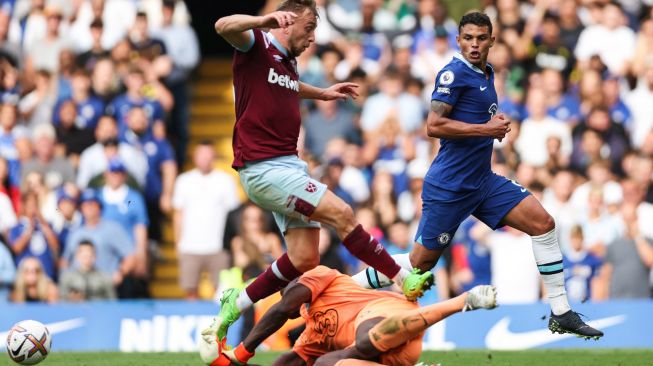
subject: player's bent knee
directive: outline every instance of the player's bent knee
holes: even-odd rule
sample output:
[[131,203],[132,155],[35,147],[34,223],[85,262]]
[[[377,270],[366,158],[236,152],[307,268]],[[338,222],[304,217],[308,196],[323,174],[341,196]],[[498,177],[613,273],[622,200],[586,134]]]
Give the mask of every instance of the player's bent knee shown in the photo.
[[553,218],[548,212],[542,220],[538,220],[535,225],[535,233],[532,234],[535,236],[544,235],[544,234],[548,233],[554,229],[555,227],[555,222]]
[[302,257],[296,262],[298,263],[292,263],[299,272],[304,273],[311,270],[319,265],[320,262],[319,257],[311,257],[305,256],[307,257]]

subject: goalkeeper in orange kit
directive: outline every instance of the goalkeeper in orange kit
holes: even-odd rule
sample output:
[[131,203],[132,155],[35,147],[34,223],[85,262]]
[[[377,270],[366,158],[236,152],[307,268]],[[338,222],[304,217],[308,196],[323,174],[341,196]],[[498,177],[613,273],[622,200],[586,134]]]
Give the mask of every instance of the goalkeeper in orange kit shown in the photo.
[[428,327],[457,312],[482,308],[491,309],[496,306],[496,292],[494,286],[478,286],[466,293],[452,299],[424,307],[420,307],[399,294],[363,289],[348,276],[322,265],[305,273],[285,289],[281,300],[268,310],[242,343],[232,350],[224,350],[216,339],[200,343],[212,343],[212,348],[201,347],[201,358],[208,364],[213,366],[232,365],[245,365],[254,354],[256,347],[277,330],[289,319],[301,316],[306,319],[306,327],[291,351],[283,355],[272,364],[278,366],[335,365],[339,366],[370,365],[414,365],[421,355],[422,335]]

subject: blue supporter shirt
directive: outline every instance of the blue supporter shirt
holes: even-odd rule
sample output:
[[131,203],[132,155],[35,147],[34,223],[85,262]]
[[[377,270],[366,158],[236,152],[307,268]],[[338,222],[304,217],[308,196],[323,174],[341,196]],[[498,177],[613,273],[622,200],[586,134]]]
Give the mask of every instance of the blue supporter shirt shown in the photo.
[[8,168],[8,173],[9,185],[13,187],[20,187],[21,183],[21,163],[20,163],[18,150],[16,146],[16,141],[19,137],[23,137],[27,132],[23,132],[20,128],[15,128],[9,133],[0,132],[0,157],[4,158],[7,162]]
[[[497,111],[498,105],[497,95],[494,85],[494,72],[490,64],[487,65],[489,77],[481,70],[464,59],[462,55],[456,54],[452,60],[438,73],[432,99],[451,105],[453,108],[448,118],[471,124],[483,124],[489,121]],[[426,181],[430,184],[448,191],[454,192],[478,190],[491,172],[491,161],[493,138],[487,137],[474,137],[455,139],[441,139],[441,147],[438,154],[426,175]]]
[[[45,272],[52,280],[56,279],[56,271],[55,258],[56,254],[52,251],[40,227],[40,224],[37,223],[30,239],[29,243],[24,251],[20,254],[15,256],[15,262],[17,266],[24,258],[31,257],[37,258],[41,263]],[[25,217],[21,217],[18,224],[9,231],[9,241],[11,246],[13,247],[16,241],[27,229],[29,224],[31,226],[30,220]]]
[[115,118],[119,127],[119,133],[120,137],[123,137],[128,128],[126,119],[129,111],[134,107],[142,107],[148,118],[149,123],[148,128],[150,128],[155,121],[159,120],[163,121],[165,118],[165,113],[162,106],[158,101],[144,97],[139,100],[131,100],[128,95],[125,93],[116,97],[108,107],[106,111]]
[[[89,98],[81,102],[75,102],[77,113],[76,126],[81,129],[87,129],[94,130],[100,117],[103,115],[105,108],[104,102],[100,99],[91,95]],[[56,127],[60,125],[60,121],[59,112],[64,101],[69,99],[59,100],[55,106],[53,114],[53,123]]]
[[563,260],[565,283],[568,296],[570,300],[579,302],[588,300],[591,296],[591,280],[597,275],[602,263],[601,259],[589,253],[584,253],[579,255],[567,255],[563,256]]
[[108,220],[120,224],[126,232],[133,243],[135,239],[133,230],[135,225],[140,224],[147,226],[149,222],[145,203],[141,194],[138,191],[126,186],[120,189],[128,189],[123,198],[117,201],[109,198],[107,192],[108,188],[106,187],[100,191],[100,198],[102,202],[102,216],[103,220]]
[[175,162],[175,156],[172,148],[168,140],[155,138],[152,134],[146,134],[142,136],[138,136],[129,129],[125,134],[125,141],[131,145],[144,152],[148,160],[148,170],[146,176],[145,190],[144,191],[145,199],[150,202],[157,202],[162,193],[163,187],[161,165],[167,162]]
[[81,241],[88,240],[94,244],[96,251],[96,258],[95,267],[101,272],[111,275],[119,269],[121,261],[127,256],[134,253],[135,247],[133,242],[125,231],[122,226],[117,223],[105,220],[101,220],[97,226],[91,227],[85,225],[72,230],[68,236],[67,241],[62,257],[71,263],[74,261],[74,255]]

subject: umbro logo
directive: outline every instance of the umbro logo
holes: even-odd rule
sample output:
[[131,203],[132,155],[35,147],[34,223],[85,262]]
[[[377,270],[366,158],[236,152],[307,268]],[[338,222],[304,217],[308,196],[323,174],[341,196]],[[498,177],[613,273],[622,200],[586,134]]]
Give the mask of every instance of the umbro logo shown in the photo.
[[480,86],[480,91],[483,91],[487,89],[487,85],[486,87]]

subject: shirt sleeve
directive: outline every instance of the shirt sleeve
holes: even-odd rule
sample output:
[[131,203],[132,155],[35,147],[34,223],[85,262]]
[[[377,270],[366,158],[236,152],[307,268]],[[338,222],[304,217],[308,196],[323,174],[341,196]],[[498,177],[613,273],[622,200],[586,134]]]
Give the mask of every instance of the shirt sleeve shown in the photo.
[[456,72],[450,67],[445,67],[438,73],[433,93],[431,99],[446,103],[450,105],[455,105],[460,95],[464,88],[464,83],[459,71],[457,76]]
[[133,214],[135,218],[135,224],[141,224],[146,226],[149,224],[149,220],[144,200],[141,194],[137,192],[133,192],[131,206],[133,206]]
[[314,302],[319,295],[341,274],[338,271],[324,266],[317,266],[317,267],[305,273],[299,278],[298,283],[307,287],[311,292],[311,302]]
[[174,209],[183,209],[184,203],[184,193],[185,195],[184,186],[184,175],[178,176],[174,184],[172,200],[172,205]]

